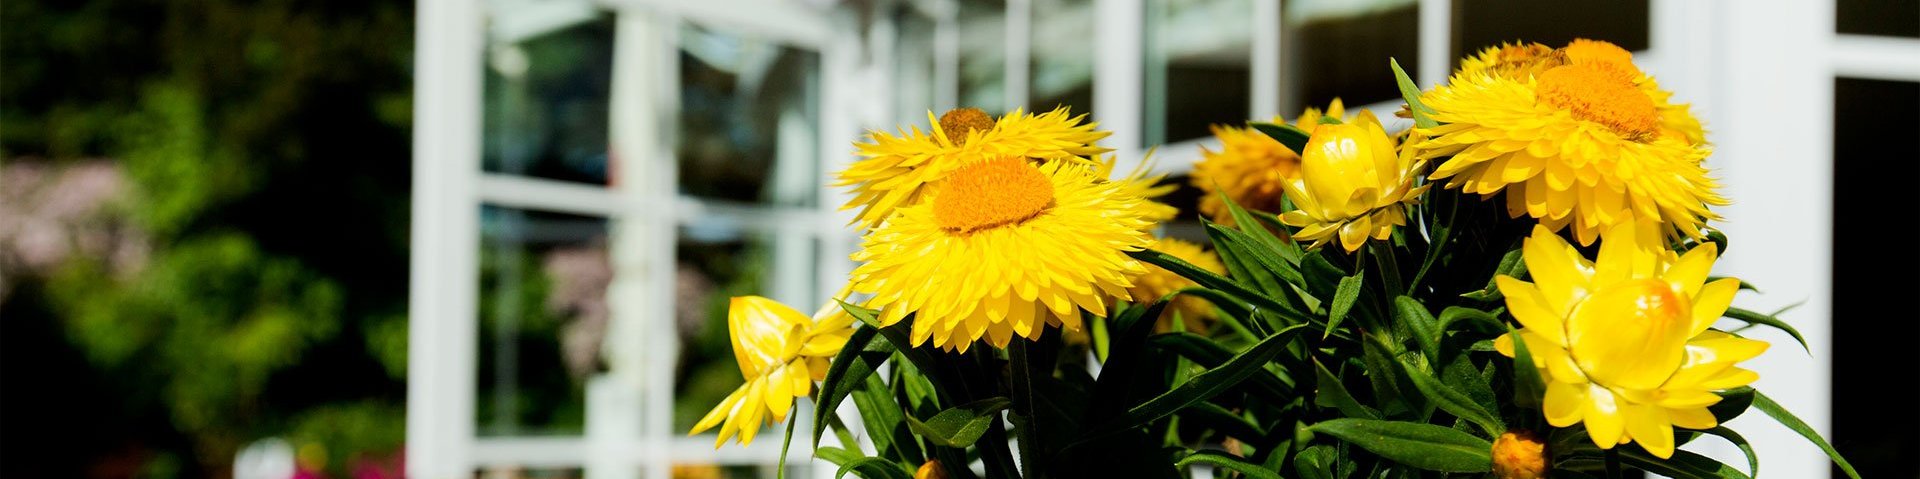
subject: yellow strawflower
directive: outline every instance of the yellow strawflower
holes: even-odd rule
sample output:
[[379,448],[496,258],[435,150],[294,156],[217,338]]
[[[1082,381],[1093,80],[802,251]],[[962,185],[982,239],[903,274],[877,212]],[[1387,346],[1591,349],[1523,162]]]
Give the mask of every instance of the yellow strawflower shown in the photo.
[[961,167],[933,188],[927,201],[900,209],[894,217],[867,234],[853,260],[865,262],[852,272],[852,290],[873,295],[867,306],[881,310],[880,322],[888,326],[912,316],[911,341],[963,352],[980,338],[1003,348],[1015,336],[1037,339],[1048,325],[1079,330],[1081,309],[1104,316],[1108,297],[1130,298],[1131,278],[1145,272],[1145,266],[1125,254],[1145,247],[1151,240],[1144,199],[1134,195],[1127,182],[1107,181],[1092,166],[1056,161],[1036,165],[1026,158],[1006,157]]
[[1421,100],[1442,126],[1415,131],[1428,139],[1412,143],[1421,159],[1434,160],[1452,156],[1436,166],[1431,178],[1448,180],[1444,186],[1488,197],[1504,192],[1511,216],[1531,216],[1555,231],[1571,227],[1578,242],[1589,246],[1601,232],[1619,224],[1653,219],[1674,232],[1700,238],[1705,221],[1719,218],[1708,207],[1728,204],[1700,162],[1710,153],[1698,120],[1631,62],[1631,54],[1609,43],[1578,39],[1564,48],[1550,50],[1537,44],[1497,46],[1465,61],[1447,85],[1423,93]]
[[1281,223],[1302,228],[1294,236],[1295,240],[1312,241],[1314,246],[1336,239],[1346,251],[1356,251],[1370,238],[1387,240],[1394,226],[1404,225],[1406,217],[1404,205],[1415,202],[1428,186],[1414,184],[1424,163],[1398,151],[1393,139],[1388,136],[1371,113],[1363,111],[1351,122],[1339,124],[1322,124],[1313,129],[1301,162],[1300,175],[1282,183],[1286,194],[1297,208],[1280,216]]
[[[1210,127],[1214,135],[1223,145],[1219,152],[1202,147],[1202,159],[1194,164],[1189,183],[1201,191],[1197,207],[1208,219],[1231,227],[1235,223],[1226,204],[1220,197],[1222,193],[1246,210],[1279,213],[1282,208],[1283,182],[1298,175],[1301,155],[1254,128],[1216,125]],[[1296,127],[1311,132],[1324,116],[1342,120],[1346,114],[1342,102],[1335,98],[1324,113],[1316,108],[1309,108],[1293,123]],[[1276,116],[1272,122],[1285,123],[1284,119]]]
[[[1128,289],[1134,300],[1144,302],[1156,300],[1181,289],[1197,286],[1193,281],[1158,266],[1147,265],[1147,271],[1134,278],[1134,286]],[[1177,314],[1189,330],[1204,330],[1214,317],[1213,305],[1204,299],[1189,295],[1181,295],[1172,301],[1158,319],[1156,331],[1164,332],[1172,330],[1172,322]],[[1202,269],[1218,274],[1226,274],[1225,267],[1216,254],[1198,244],[1174,238],[1160,238],[1149,244],[1148,248],[1173,256]]]
[[811,318],[785,305],[764,297],[743,296],[730,299],[728,315],[729,335],[738,364],[746,382],[723,400],[694,426],[689,434],[696,434],[721,425],[716,447],[737,434],[739,443],[747,446],[766,422],[784,422],[796,398],[809,396],[813,382],[824,378],[831,358],[845,345],[851,335],[853,318],[831,302]]
[[[1707,329],[1725,312],[1740,284],[1737,279],[1706,280],[1718,253],[1710,242],[1677,256],[1665,248],[1665,236],[1650,223],[1617,225],[1603,236],[1597,262],[1589,262],[1576,249],[1544,226],[1537,226],[1523,245],[1523,259],[1534,283],[1503,276],[1496,279],[1509,311],[1524,328],[1518,331],[1547,385],[1543,410],[1548,423],[1560,428],[1584,422],[1591,441],[1603,450],[1634,441],[1659,458],[1670,458],[1675,447],[1673,428],[1708,429],[1718,422],[1707,408],[1722,398],[1713,392],[1751,384],[1759,375],[1734,365],[1761,354],[1769,344]],[[1513,333],[1496,339],[1495,349],[1510,357],[1514,355]]]
[[[1174,219],[1179,213],[1179,209],[1156,200],[1178,189],[1178,185],[1162,183],[1166,177],[1165,173],[1156,174],[1151,172],[1151,160],[1138,163],[1128,174],[1111,180],[1121,183],[1128,195],[1148,200],[1139,203],[1139,215],[1153,223],[1161,223]],[[1108,155],[1095,161],[1096,166],[1094,173],[1096,179],[1113,177],[1113,172],[1117,165],[1117,157]]]
[[964,108],[952,110],[935,119],[929,111],[930,130],[923,132],[917,125],[893,135],[882,131],[870,131],[871,142],[856,145],[861,158],[839,173],[836,186],[849,187],[854,196],[842,209],[861,208],[855,222],[869,228],[879,225],[897,209],[918,204],[922,199],[924,188],[963,167],[997,158],[1012,157],[1087,162],[1088,158],[1111,150],[1094,146],[1094,142],[1111,134],[1082,121],[1086,115],[1073,116],[1063,107],[1047,113],[1035,115],[1016,110],[996,120],[978,108]]

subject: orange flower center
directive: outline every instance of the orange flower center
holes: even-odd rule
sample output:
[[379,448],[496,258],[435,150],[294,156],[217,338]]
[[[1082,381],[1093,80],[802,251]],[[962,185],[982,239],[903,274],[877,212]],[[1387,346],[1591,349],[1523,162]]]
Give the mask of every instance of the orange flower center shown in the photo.
[[1536,92],[1538,100],[1559,109],[1570,111],[1575,118],[1602,124],[1621,136],[1637,140],[1651,138],[1658,130],[1658,113],[1653,101],[1633,83],[1633,77],[1612,63],[1588,63],[1563,66],[1551,69],[1537,77],[1538,87]]
[[964,145],[970,132],[991,130],[995,125],[994,119],[979,108],[966,107],[950,110],[942,115],[939,119],[939,125],[947,138],[956,145]]
[[1004,157],[963,167],[950,175],[942,182],[933,200],[932,209],[936,223],[946,229],[963,233],[1026,221],[1044,211],[1053,201],[1054,190],[1049,178],[1024,159],[1015,157]]
[[1632,53],[1610,42],[1583,39],[1576,39],[1560,50],[1569,63],[1579,64],[1594,63],[1605,63],[1618,67],[1623,71],[1636,75],[1640,73],[1637,67],[1632,64]]

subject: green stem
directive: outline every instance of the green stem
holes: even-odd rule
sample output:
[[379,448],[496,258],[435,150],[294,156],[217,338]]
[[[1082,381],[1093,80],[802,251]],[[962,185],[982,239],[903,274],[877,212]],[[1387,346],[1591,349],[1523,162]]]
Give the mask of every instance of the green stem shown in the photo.
[[1382,298],[1391,298],[1408,291],[1401,282],[1400,270],[1392,244],[1381,242],[1371,242],[1372,247],[1377,250],[1373,254],[1377,268],[1380,272],[1389,293]]
[[[1036,421],[1033,385],[1036,364],[1031,357],[1033,349],[1039,346],[1023,339],[1015,339],[1008,349],[1011,375],[1010,380],[1012,390],[1017,439],[1020,450],[1020,467],[1030,477],[1040,477],[1043,469],[1042,448]],[[1048,331],[1043,340],[1058,338],[1056,332]],[[1049,357],[1043,353],[1040,358]]]
[[[1013,459],[1005,429],[1005,422],[1000,416],[995,415],[983,438],[976,446],[987,469],[988,477],[999,478],[1016,478],[1020,476]],[[986,373],[990,370],[997,371],[997,369],[988,367],[994,360],[992,348],[981,347],[973,350],[971,354],[964,355],[960,369],[965,377],[960,383],[968,385],[964,400],[969,402],[991,397],[997,387],[996,381]],[[1015,341],[1027,341],[1023,337]]]
[[[1430,244],[1423,260],[1422,265],[1409,285],[1408,294],[1412,294],[1417,291],[1427,274],[1440,256],[1440,252],[1446,247],[1451,238],[1458,212],[1458,198],[1454,198],[1449,204],[1447,217],[1444,223],[1447,227],[1439,230]],[[1430,231],[1437,225],[1431,224],[1427,226]]]

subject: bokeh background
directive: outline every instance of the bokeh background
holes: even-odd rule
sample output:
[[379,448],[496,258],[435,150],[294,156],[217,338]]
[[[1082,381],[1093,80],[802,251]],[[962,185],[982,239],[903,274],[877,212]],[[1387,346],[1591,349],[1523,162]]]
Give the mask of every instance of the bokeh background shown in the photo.
[[[1868,477],[1920,477],[1920,363],[1908,353],[1920,340],[1912,299],[1920,290],[1913,183],[1920,179],[1920,0],[1733,1],[1281,0],[9,0],[0,4],[0,479],[28,478],[773,477],[779,437],[714,451],[711,436],[684,437],[688,426],[741,382],[726,340],[725,299],[758,293],[807,310],[839,288],[856,240],[829,180],[863,130],[918,123],[950,107],[1091,111],[1124,162],[1144,159],[1180,185],[1215,124],[1288,114],[1333,100],[1387,114],[1399,107],[1385,59],[1395,58],[1426,86],[1441,79],[1457,57],[1506,40],[1608,39],[1625,47],[1703,117],[1720,152],[1710,161],[1738,204],[1725,210],[1732,245],[1719,273],[1746,277],[1767,293],[1739,300],[1752,309],[1785,308],[1813,343],[1810,355],[1776,335],[1759,385],[1824,430]],[[1774,477],[1822,477],[1831,471],[1820,454],[1762,419],[1743,423]],[[1184,213],[1167,234],[1197,238],[1193,190],[1171,196]],[[790,472],[817,478],[833,474],[796,444]],[[1739,463],[1732,447],[1704,443],[1697,449]]]

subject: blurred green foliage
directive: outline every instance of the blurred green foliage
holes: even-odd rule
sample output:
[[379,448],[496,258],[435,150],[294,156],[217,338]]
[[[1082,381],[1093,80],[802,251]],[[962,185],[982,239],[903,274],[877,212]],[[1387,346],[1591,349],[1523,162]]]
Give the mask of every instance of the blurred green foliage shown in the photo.
[[317,443],[328,449],[332,474],[340,477],[357,458],[393,454],[403,438],[412,1],[174,0],[13,0],[0,12],[0,161],[66,162],[105,157],[119,164],[132,187],[114,211],[146,232],[151,246],[147,264],[127,275],[110,270],[104,258],[76,257],[47,278],[29,279],[0,309],[6,403],[0,413],[9,430],[0,439],[0,477],[223,476],[237,448],[262,437],[283,435],[296,444]]

